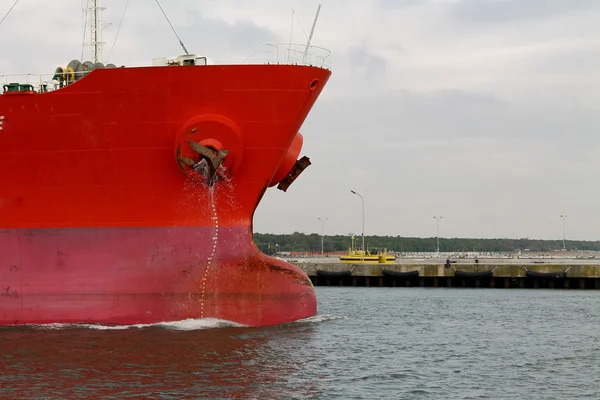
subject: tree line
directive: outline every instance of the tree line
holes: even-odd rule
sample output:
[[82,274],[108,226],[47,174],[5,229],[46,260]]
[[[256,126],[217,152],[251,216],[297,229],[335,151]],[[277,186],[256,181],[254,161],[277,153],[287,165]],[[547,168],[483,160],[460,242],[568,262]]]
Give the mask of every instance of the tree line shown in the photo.
[[[517,239],[502,238],[490,239],[464,238],[439,238],[440,252],[514,252],[518,251],[547,252],[563,249],[563,240]],[[321,236],[315,233],[309,234],[295,232],[291,234],[270,234],[254,233],[254,241],[263,252],[271,254],[277,251],[321,252]],[[401,252],[435,252],[437,244],[435,237],[427,238],[392,236],[365,236],[365,247],[374,248],[386,248],[390,251]],[[325,252],[332,252],[347,251],[351,244],[351,236],[341,235],[333,235],[331,236],[324,236],[323,245]],[[566,250],[600,251],[600,241],[566,240]],[[362,236],[356,235],[356,247],[360,248],[362,244]]]

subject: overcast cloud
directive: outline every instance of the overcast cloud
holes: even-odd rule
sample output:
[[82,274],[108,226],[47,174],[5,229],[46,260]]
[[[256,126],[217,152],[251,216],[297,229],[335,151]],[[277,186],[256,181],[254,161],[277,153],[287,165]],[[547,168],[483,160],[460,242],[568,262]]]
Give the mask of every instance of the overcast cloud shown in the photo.
[[[600,134],[600,0],[324,0],[313,43],[332,50],[332,77],[302,128],[305,139],[304,153],[313,163],[286,193],[271,188],[255,213],[255,232],[320,232],[318,217],[327,217],[326,233],[344,234],[361,232],[361,200],[349,192],[352,188],[365,197],[367,235],[434,236],[436,215],[442,215],[441,235],[451,237],[505,237],[562,238],[561,214],[567,214],[567,238],[600,240]],[[161,2],[189,51],[207,55],[217,62],[241,62],[261,41],[289,41],[292,8],[296,9],[305,30],[309,31],[318,0],[170,0]],[[8,72],[52,72],[56,66],[81,57],[82,19],[80,0],[22,0],[0,27],[0,70]],[[152,58],[182,53],[177,41],[154,1],[131,0],[112,55],[110,50],[127,0],[108,0],[105,58],[119,65],[149,64]],[[294,42],[305,42],[305,37],[297,21],[294,26]],[[0,0],[0,17],[12,4],[14,0]]]

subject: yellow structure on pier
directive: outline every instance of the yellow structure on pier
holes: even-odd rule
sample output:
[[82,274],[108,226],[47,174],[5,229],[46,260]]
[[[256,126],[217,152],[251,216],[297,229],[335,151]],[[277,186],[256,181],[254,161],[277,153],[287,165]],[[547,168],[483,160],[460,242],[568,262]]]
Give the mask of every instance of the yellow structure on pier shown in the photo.
[[387,253],[387,249],[384,249],[383,252],[377,252],[377,254],[373,254],[368,250],[364,251],[364,255],[362,250],[357,250],[355,247],[355,236],[352,236],[351,240],[351,247],[349,248],[348,255],[340,256],[340,262],[343,263],[354,264],[358,263],[373,264],[394,264],[396,259],[395,256],[389,255]]

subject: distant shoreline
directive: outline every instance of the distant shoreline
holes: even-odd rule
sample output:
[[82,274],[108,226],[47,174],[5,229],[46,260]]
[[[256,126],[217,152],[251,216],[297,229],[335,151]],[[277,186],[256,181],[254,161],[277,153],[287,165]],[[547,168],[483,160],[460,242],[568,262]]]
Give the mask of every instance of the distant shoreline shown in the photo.
[[[490,239],[466,238],[449,238],[439,237],[439,252],[456,254],[477,253],[525,254],[546,253],[550,256],[560,253],[581,255],[587,252],[600,252],[600,241],[571,240],[513,239],[502,238]],[[296,232],[291,234],[274,234],[254,233],[254,239],[259,248],[267,254],[273,254],[277,252],[305,252],[320,253],[323,245],[323,251],[327,253],[348,251],[351,245],[351,235],[324,235],[322,239],[320,233],[305,234]],[[437,249],[437,237],[423,238],[392,236],[365,235],[365,248],[374,248],[385,249],[397,253],[435,253]],[[355,247],[362,248],[362,235],[355,235]]]

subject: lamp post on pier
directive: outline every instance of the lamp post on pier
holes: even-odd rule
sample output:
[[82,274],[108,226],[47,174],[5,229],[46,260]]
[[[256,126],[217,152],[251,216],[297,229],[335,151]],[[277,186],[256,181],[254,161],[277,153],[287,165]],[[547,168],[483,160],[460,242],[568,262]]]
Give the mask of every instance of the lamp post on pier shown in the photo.
[[439,223],[442,218],[442,216],[437,216],[432,217],[436,220],[436,238],[437,244],[436,248],[437,256],[439,257],[440,252],[439,239]]
[[364,263],[365,248],[364,237],[365,214],[364,204],[364,200],[362,196],[358,193],[351,189],[351,193],[360,197],[361,198],[362,208],[362,252],[361,263]]
[[566,213],[565,215],[560,215],[561,219],[562,219],[563,237],[563,251],[566,251],[565,231],[565,222],[567,217]]
[[324,218],[318,217],[318,221],[319,219],[321,222],[321,256],[324,257],[324,225],[325,221],[329,218]]

